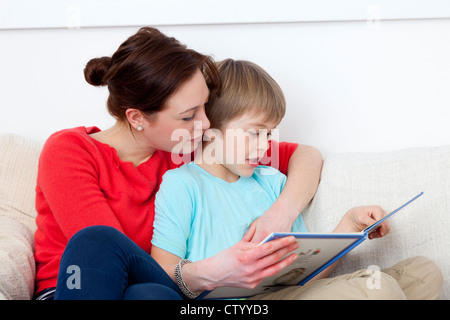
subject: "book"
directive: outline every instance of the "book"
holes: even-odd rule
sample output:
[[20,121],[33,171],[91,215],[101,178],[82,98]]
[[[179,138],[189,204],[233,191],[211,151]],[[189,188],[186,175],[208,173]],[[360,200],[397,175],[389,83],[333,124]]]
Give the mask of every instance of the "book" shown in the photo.
[[298,285],[303,285],[354,248],[366,240],[370,233],[374,232],[381,224],[403,208],[421,196],[423,191],[405,203],[368,227],[361,232],[355,233],[291,233],[287,232],[279,233],[272,233],[259,244],[261,244],[283,237],[290,236],[294,236],[299,244],[299,248],[294,251],[298,256],[297,260],[274,276],[266,278],[254,289],[226,287],[220,287],[210,291],[205,292],[197,299],[230,299],[251,297],[258,294],[274,292],[287,286]]

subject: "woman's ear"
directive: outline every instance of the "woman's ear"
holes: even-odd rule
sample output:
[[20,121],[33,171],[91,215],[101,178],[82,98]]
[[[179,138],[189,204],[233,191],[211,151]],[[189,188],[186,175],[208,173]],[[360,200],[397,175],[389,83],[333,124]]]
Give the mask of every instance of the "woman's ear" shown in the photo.
[[132,128],[138,131],[142,131],[143,129],[144,121],[145,117],[141,110],[137,110],[139,109],[128,108],[125,112],[127,119],[130,124]]

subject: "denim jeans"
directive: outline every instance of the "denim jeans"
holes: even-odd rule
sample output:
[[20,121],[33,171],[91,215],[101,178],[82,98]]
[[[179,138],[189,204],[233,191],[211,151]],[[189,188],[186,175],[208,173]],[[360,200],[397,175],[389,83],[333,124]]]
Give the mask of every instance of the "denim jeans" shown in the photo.
[[182,300],[183,296],[177,285],[173,281],[152,257],[121,232],[111,227],[103,226],[92,226],[81,230],[72,237],[67,245],[61,260],[55,295],[55,299],[67,300],[76,299],[119,300],[123,299],[142,300]]

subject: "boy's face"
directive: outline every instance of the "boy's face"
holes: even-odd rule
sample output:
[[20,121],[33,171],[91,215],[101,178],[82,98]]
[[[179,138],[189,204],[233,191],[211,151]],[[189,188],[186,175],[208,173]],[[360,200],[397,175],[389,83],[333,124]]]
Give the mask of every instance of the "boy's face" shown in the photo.
[[240,118],[228,122],[221,130],[223,142],[223,153],[216,152],[215,156],[217,161],[231,172],[239,176],[247,177],[252,175],[255,167],[257,167],[259,161],[263,156],[269,147],[269,141],[271,132],[277,125],[277,123],[265,120],[263,115],[256,115],[253,113],[246,113]]

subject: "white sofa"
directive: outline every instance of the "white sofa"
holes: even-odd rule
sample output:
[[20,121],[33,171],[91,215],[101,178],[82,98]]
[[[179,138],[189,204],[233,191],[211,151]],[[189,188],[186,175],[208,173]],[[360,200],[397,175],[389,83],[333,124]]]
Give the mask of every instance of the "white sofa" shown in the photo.
[[[303,213],[305,222],[310,231],[332,231],[342,215],[350,208],[355,206],[373,204],[381,205],[387,211],[394,209],[423,190],[425,194],[391,219],[391,233],[383,239],[366,241],[343,258],[333,274],[347,273],[357,269],[377,266],[382,269],[411,256],[422,255],[430,257],[441,267],[444,278],[444,285],[440,299],[450,299],[450,200],[450,144],[449,146],[409,149],[383,153],[350,153],[329,155],[325,158],[321,180],[316,196],[310,205]],[[43,143],[11,134],[0,135],[0,299],[29,299],[33,296],[34,284],[35,264],[33,256],[33,235],[36,228],[34,198],[38,159]]]

